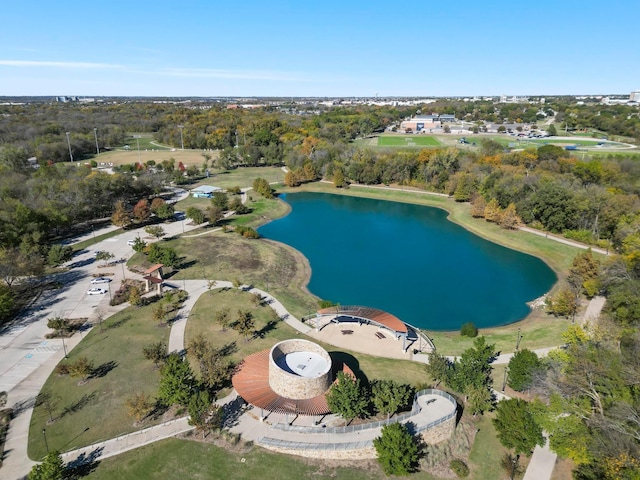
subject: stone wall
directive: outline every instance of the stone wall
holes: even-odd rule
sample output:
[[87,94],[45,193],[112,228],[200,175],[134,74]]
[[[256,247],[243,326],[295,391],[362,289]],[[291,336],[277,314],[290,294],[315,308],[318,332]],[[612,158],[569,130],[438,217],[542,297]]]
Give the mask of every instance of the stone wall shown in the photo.
[[[331,373],[331,359],[327,352],[318,345],[308,341],[300,339],[293,339],[280,342],[272,347],[269,357],[269,384],[276,393],[286,398],[294,399],[308,399],[320,396],[326,392],[330,387],[332,382]],[[324,372],[317,377],[313,378],[303,377],[285,371],[276,364],[276,360],[282,356],[291,353],[305,351],[315,353],[323,357],[326,362],[327,367]]]
[[453,434],[455,430],[456,424],[456,416],[454,415],[453,417],[446,421],[436,426],[430,428],[420,433],[424,441],[429,444],[435,444],[444,441],[448,440]]
[[262,447],[277,452],[291,455],[295,455],[309,458],[326,459],[360,460],[371,459],[377,458],[376,448],[372,446],[359,449],[347,450],[304,449],[292,449],[259,444]]

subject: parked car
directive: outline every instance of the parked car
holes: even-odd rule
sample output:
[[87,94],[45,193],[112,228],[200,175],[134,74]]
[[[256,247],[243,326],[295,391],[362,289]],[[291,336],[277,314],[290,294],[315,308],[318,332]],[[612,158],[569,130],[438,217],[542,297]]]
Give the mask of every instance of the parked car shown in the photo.
[[135,239],[131,239],[133,240],[128,240],[127,243],[128,246],[132,246],[133,247],[135,245],[136,241]]
[[94,288],[90,288],[87,292],[88,295],[99,295],[107,293],[107,290],[102,288],[96,288],[98,287]]
[[93,285],[107,283],[111,282],[111,280],[110,278],[102,277],[98,277],[93,279],[92,279],[90,283]]

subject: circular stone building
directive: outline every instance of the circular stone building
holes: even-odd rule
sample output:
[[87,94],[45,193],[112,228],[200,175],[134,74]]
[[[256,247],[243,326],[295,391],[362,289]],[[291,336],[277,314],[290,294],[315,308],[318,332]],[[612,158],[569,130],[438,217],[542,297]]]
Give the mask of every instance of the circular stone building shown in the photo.
[[[332,384],[336,371],[328,353],[318,345],[309,341],[300,339],[290,339],[278,343],[269,350],[260,351],[245,358],[238,371],[233,377],[232,382],[237,393],[247,402],[259,408],[272,412],[303,415],[322,415],[330,412],[325,396]],[[348,367],[342,366],[345,372],[352,373]]]

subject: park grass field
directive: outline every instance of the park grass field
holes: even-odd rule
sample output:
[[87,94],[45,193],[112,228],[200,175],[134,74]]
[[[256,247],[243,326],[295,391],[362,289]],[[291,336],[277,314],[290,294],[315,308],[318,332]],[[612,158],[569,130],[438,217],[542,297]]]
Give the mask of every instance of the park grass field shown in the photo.
[[378,137],[377,142],[377,146],[388,147],[429,147],[440,146],[440,142],[433,136],[414,135],[383,135]]
[[[251,300],[251,294],[235,289],[223,291],[218,289],[202,295],[192,310],[186,327],[185,342],[187,343],[201,334],[217,349],[227,345],[235,345],[236,349],[231,355],[232,360],[239,362],[249,354],[272,347],[277,342],[295,337],[305,338],[320,345],[337,359],[344,361],[356,372],[368,380],[379,379],[394,380],[416,386],[430,382],[431,380],[422,364],[405,360],[390,359],[344,350],[337,351],[333,346],[303,335],[285,323],[274,319],[271,308],[267,306],[256,306]],[[226,308],[230,309],[230,319],[235,319],[239,309],[250,310],[254,316],[256,335],[247,340],[229,327],[225,330],[214,320],[217,312]],[[192,361],[195,371],[198,367]]]
[[160,327],[153,319],[152,312],[153,304],[143,307],[130,307],[114,315],[103,322],[103,333],[100,327],[93,328],[69,354],[68,362],[75,362],[81,357],[87,357],[99,372],[84,385],[79,385],[79,379],[52,373],[43,387],[43,391],[50,391],[53,399],[52,415],[55,422],[49,422],[49,416],[44,406],[36,406],[31,419],[28,452],[31,459],[41,459],[47,452],[41,429],[46,428],[46,436],[50,450],[67,451],[136,430],[160,422],[160,418],[146,421],[143,426],[134,426],[134,420],[128,415],[124,403],[127,398],[141,391],[151,397],[155,397],[160,376],[158,370],[151,361],[144,359],[142,349],[146,345],[160,341],[168,342],[169,329],[165,326]]
[[137,152],[138,144],[141,150],[170,150],[175,147],[159,144],[154,138],[153,133],[128,133],[122,145],[116,146],[116,150],[136,150]]
[[[148,478],[153,471],[153,477],[168,480],[199,479],[223,479],[246,480],[265,479],[296,480],[303,479],[380,480],[387,479],[375,460],[368,460],[356,462],[343,461],[312,460],[288,455],[275,453],[255,446],[229,450],[212,444],[182,439],[167,439],[123,454],[113,458],[101,460],[94,471],[87,478],[94,480],[110,479],[133,480]],[[410,476],[418,480],[438,480],[423,471]]]
[[143,150],[142,145],[139,152],[134,144],[130,150],[118,150],[106,152],[102,152],[98,155],[96,155],[91,159],[99,163],[111,163],[115,166],[126,164],[145,163],[152,159],[158,164],[165,160],[174,159],[176,163],[181,162],[186,166],[195,165],[199,167],[203,164],[205,159],[203,156],[204,152],[213,158],[217,158],[218,152],[214,151],[203,152],[202,150],[156,149],[149,149]]

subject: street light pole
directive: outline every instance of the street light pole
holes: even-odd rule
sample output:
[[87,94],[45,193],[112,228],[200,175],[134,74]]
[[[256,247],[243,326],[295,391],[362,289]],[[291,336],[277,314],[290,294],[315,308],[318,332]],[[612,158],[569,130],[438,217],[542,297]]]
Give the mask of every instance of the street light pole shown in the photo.
[[181,145],[181,150],[184,150],[183,134],[183,130],[184,126],[183,125],[179,125],[178,128],[180,129]]
[[70,161],[73,162],[73,158],[71,146],[70,141],[70,132],[66,132],[66,133],[68,144],[69,151]]
[[95,137],[96,147],[97,155],[99,155],[100,151],[99,152],[99,147],[97,133],[97,128],[94,128],[94,133]]
[[140,135],[137,135],[136,138],[137,143],[138,157],[138,163],[142,164],[141,163],[140,155],[139,140]]
[[503,381],[502,390],[503,393],[505,390],[507,381],[508,373],[508,367],[505,367],[504,377]]
[[42,431],[46,448],[47,452],[47,455],[49,452],[49,448],[46,436],[46,431],[44,427],[42,430]]
[[521,339],[523,338],[523,335],[520,334],[520,328],[518,328],[517,333],[516,351],[517,352],[518,352]]
[[59,330],[60,334],[60,339],[61,337],[64,353],[64,357],[65,359],[69,357],[68,356],[65,343],[64,341],[64,337],[62,331],[62,329]]

